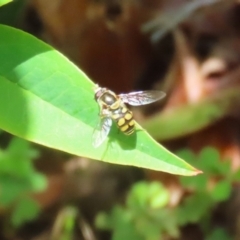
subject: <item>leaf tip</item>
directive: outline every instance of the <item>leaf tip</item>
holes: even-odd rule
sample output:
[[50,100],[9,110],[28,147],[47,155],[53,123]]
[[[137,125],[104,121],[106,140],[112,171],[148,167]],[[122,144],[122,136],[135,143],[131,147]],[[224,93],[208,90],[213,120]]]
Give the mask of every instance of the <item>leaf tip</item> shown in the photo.
[[199,170],[200,169],[195,169],[192,175],[195,176],[199,174],[203,174],[203,171]]

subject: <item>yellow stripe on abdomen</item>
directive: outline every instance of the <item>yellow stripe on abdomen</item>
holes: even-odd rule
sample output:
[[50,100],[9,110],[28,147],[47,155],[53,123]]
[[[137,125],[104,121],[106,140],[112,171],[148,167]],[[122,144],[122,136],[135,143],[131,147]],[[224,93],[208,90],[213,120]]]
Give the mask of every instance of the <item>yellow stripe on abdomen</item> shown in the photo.
[[134,121],[132,112],[128,109],[124,107],[123,108],[119,108],[112,116],[112,117],[116,122],[118,127],[123,133],[127,135],[131,135],[134,131],[135,127],[135,121]]

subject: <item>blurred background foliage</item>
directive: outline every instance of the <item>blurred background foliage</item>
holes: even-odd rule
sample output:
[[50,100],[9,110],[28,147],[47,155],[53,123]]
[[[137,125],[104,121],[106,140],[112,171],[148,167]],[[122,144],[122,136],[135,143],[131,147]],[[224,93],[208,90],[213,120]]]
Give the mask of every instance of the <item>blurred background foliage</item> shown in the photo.
[[47,42],[66,55],[96,82],[117,92],[150,89],[161,89],[167,93],[167,98],[163,102],[133,110],[135,117],[156,139],[190,163],[204,171],[203,175],[192,177],[180,177],[163,173],[129,167],[115,166],[73,156],[32,144],[1,132],[0,141],[0,239],[63,240],[81,239],[86,240],[108,239],[145,240],[220,240],[240,239],[239,219],[240,207],[239,181],[240,177],[240,70],[240,0],[170,0],[50,0],[16,0],[0,8],[0,23],[20,28]]

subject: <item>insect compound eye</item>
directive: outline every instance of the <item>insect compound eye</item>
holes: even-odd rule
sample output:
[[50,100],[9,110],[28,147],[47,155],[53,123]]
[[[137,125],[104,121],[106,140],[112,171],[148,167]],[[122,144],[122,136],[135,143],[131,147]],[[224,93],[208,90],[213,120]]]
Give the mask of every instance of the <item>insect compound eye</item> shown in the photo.
[[100,92],[99,91],[95,93],[94,98],[96,101],[98,100],[100,96]]
[[96,101],[102,96],[105,90],[106,89],[100,88],[98,88],[95,92],[95,93],[94,97]]
[[112,95],[108,93],[105,93],[102,98],[102,99],[107,105],[111,105],[116,102],[116,98]]

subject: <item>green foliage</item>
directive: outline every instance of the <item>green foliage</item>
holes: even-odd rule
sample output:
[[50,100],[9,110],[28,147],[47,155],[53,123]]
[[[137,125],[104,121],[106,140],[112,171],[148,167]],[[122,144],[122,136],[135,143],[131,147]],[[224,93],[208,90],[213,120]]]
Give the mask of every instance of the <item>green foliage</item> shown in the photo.
[[141,182],[134,185],[127,198],[126,207],[116,206],[113,209],[110,214],[103,213],[99,214],[96,220],[97,226],[106,229],[113,229],[113,240],[131,239],[132,240],[158,240],[166,233],[175,238],[178,234],[178,230],[176,227],[174,212],[170,209],[166,208],[169,200],[169,193],[160,183],[154,182],[151,183]]
[[6,149],[0,149],[0,203],[2,207],[9,207],[13,206],[12,222],[16,227],[25,221],[35,218],[38,213],[39,208],[36,202],[30,198],[30,194],[44,190],[46,187],[46,178],[41,174],[36,172],[33,166],[32,160],[37,157],[37,152],[32,148],[30,146],[29,142],[18,138],[13,138]]
[[174,139],[185,136],[190,133],[194,133],[212,124],[227,115],[232,108],[235,107],[236,101],[240,101],[240,90],[235,87],[223,90],[218,93],[209,96],[203,100],[197,103],[193,104],[189,104],[181,106],[175,108],[170,111],[164,111],[157,114],[153,117],[143,123],[143,127],[156,139],[163,141]]
[[232,183],[236,181],[239,174],[238,172],[233,173],[231,169],[230,161],[225,160],[221,160],[218,151],[213,148],[207,147],[202,150],[198,156],[195,156],[192,152],[188,150],[184,150],[178,153],[178,155],[185,158],[189,163],[193,162],[204,171],[203,175],[194,177],[191,182],[185,177],[180,177],[181,184],[186,190],[192,193],[190,196],[185,198],[183,202],[178,208],[180,219],[180,225],[185,225],[188,223],[198,223],[208,237],[210,225],[209,221],[211,212],[218,203],[225,201],[230,197],[232,189]]
[[62,150],[77,155],[118,164],[136,166],[183,175],[195,175],[200,172],[168,151],[151,138],[148,134],[137,125],[137,130],[135,134],[129,136],[119,133],[118,129],[114,125],[107,140],[97,149],[93,148],[92,143],[92,136],[94,129],[99,121],[98,110],[98,106],[94,98],[94,83],[82,72],[62,55],[52,48],[39,40],[30,35],[19,30],[1,25],[0,30],[1,35],[0,42],[0,102],[5,104],[0,104],[0,127],[4,130],[23,138],[53,148]]
[[[72,206],[66,206],[60,211],[58,215],[54,225],[53,228],[51,239],[66,240],[70,240],[74,239],[74,232],[76,223],[76,219],[79,214],[79,212],[77,208]],[[90,232],[89,235],[90,237]]]
[[[230,161],[222,161],[217,150],[209,147],[210,148],[204,148],[196,159],[196,156],[190,151],[186,150],[179,152],[179,155],[191,163],[192,162],[204,171],[204,175],[197,176],[190,181],[186,177],[181,177],[180,180],[182,184],[186,189],[204,194],[206,193],[212,199],[213,203],[225,200],[229,198],[231,192],[232,182],[238,181],[239,177],[239,171],[235,172],[232,172],[230,164]],[[209,182],[210,178],[212,181],[211,183]]]
[[232,240],[232,238],[227,234],[225,230],[220,228],[217,228],[213,230],[206,238],[206,240]]
[[39,213],[40,209],[38,203],[32,199],[28,197],[27,198],[22,197],[17,204],[12,214],[12,218],[11,219],[14,226],[20,226],[23,222],[33,220]]
[[115,206],[109,214],[103,213],[99,214],[96,221],[97,226],[104,229],[109,229],[113,231],[113,240],[118,240],[122,239],[131,240],[165,239],[164,236],[179,237],[180,232],[180,228],[189,224],[198,224],[208,240],[229,240],[231,239],[225,230],[216,228],[211,229],[211,213],[217,204],[226,200],[230,197],[233,182],[239,179],[239,172],[232,174],[229,161],[221,161],[219,154],[214,148],[204,148],[198,156],[194,155],[191,151],[187,150],[179,152],[180,156],[204,170],[204,174],[192,178],[184,177],[180,177],[180,181],[185,190],[189,193],[177,207],[173,208],[168,207],[168,203],[170,194],[161,184],[156,182],[150,183],[143,182],[135,184],[129,193],[127,198],[125,207],[119,206]]
[[198,157],[195,156],[191,151],[187,150],[183,150],[178,153],[179,156],[183,157],[190,163],[194,163],[204,171],[204,175],[208,176],[217,177],[221,176],[228,179],[235,180],[235,178],[231,175],[235,174],[234,175],[237,173],[232,173],[230,163],[231,162],[226,160],[222,161],[220,160],[220,156],[217,150],[213,148],[207,147],[200,152],[200,153]]

